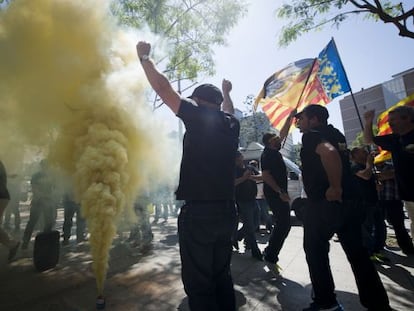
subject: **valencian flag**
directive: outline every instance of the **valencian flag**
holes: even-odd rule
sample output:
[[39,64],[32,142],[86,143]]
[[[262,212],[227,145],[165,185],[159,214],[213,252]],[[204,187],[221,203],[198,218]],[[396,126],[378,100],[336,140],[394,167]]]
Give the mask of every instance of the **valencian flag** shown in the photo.
[[[414,94],[413,94],[409,96],[399,101],[399,102],[380,114],[377,119],[377,123],[378,131],[377,135],[380,136],[389,134],[393,133],[390,127],[388,122],[388,118],[389,112],[399,106],[403,106],[405,105],[414,107]],[[388,160],[391,159],[391,154],[390,152],[385,150],[381,150],[379,154],[375,157],[374,162],[375,164],[383,162]]]
[[350,86],[340,59],[334,40],[332,39],[322,51],[316,59],[303,59],[290,64],[275,73],[266,80],[262,89],[256,99],[254,109],[260,103],[263,110],[269,119],[273,127],[280,130],[290,112],[294,109],[300,110],[310,104],[317,104],[326,105],[334,98],[350,91]]

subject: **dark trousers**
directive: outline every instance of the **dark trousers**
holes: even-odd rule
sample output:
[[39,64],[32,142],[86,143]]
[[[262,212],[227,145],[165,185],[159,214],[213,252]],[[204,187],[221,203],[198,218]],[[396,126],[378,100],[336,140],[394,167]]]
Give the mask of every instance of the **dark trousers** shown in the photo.
[[85,236],[85,230],[86,226],[85,219],[81,216],[80,211],[80,205],[75,202],[71,201],[66,201],[68,202],[64,202],[64,215],[63,232],[63,236],[64,240],[69,240],[71,236],[71,231],[73,223],[73,218],[76,213],[76,237],[78,242],[82,241]]
[[379,253],[384,248],[386,239],[386,232],[385,215],[384,208],[376,203],[368,202],[362,202],[361,205],[365,213],[365,218],[363,222],[362,228],[363,232],[363,240],[365,247],[369,250],[370,255],[374,253]]
[[257,213],[258,211],[258,207],[256,203],[256,199],[252,199],[254,200],[240,201],[237,202],[239,214],[241,220],[243,224],[241,229],[238,232],[238,238],[240,241],[243,236],[250,247],[253,253],[260,254],[259,248],[257,244],[255,232],[257,227],[256,220]]
[[412,240],[405,226],[404,221],[404,212],[403,208],[404,204],[401,200],[380,200],[378,203],[385,211],[387,221],[392,225],[394,230],[398,245],[404,253],[408,253],[413,254],[414,252],[414,248]]
[[51,231],[55,227],[57,212],[56,207],[51,200],[32,200],[31,205],[30,211],[29,220],[27,224],[22,238],[23,246],[27,246],[30,240],[35,227],[41,215],[43,215],[43,222],[44,220],[43,228],[43,232]]
[[10,227],[10,222],[12,213],[14,216],[14,230],[18,231],[20,228],[21,220],[19,206],[19,200],[17,199],[11,199],[4,213],[5,213],[4,218],[4,226],[5,228]]
[[335,287],[329,261],[329,242],[335,232],[337,233],[339,240],[353,271],[359,293],[360,300],[362,305],[370,310],[382,311],[383,310],[390,310],[388,297],[374,265],[370,259],[367,249],[363,246],[360,227],[361,229],[362,222],[361,207],[355,202],[347,202],[342,204],[337,202],[319,201],[308,200],[309,204],[306,206],[304,216],[304,247],[314,293],[314,302],[322,307],[330,306],[336,302]]
[[278,197],[267,196],[266,199],[269,206],[273,214],[274,223],[274,227],[269,238],[268,246],[265,249],[265,260],[274,263],[278,262],[279,259],[278,256],[285,240],[289,232],[291,227],[290,214],[290,207],[289,202],[284,202]]
[[182,279],[189,303],[190,309],[194,311],[204,310],[209,311],[235,311],[235,296],[230,268],[232,249],[232,234],[236,225],[237,215],[234,201],[189,201],[182,207],[178,219],[178,228],[180,252],[182,267]]

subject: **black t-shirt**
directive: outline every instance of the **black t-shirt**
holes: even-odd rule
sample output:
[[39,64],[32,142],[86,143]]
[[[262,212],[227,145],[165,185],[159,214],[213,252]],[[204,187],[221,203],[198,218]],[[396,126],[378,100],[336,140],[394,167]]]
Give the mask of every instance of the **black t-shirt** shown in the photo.
[[180,107],[177,116],[183,120],[186,130],[183,141],[183,151],[181,165],[179,185],[175,195],[178,200],[230,200],[234,199],[234,186],[235,172],[234,168],[240,128],[238,120],[233,116],[224,112],[195,105],[192,100],[182,99]]
[[[287,192],[287,173],[286,166],[283,160],[281,153],[277,150],[271,149],[269,148],[265,148],[261,156],[261,164],[262,172],[267,170],[276,182],[279,187],[285,192]],[[278,193],[274,192],[272,188],[268,184],[264,183],[263,191],[265,196],[269,197],[270,196],[279,196]]]
[[[248,179],[235,186],[235,197],[236,201],[244,201],[255,200],[257,195],[257,186],[256,181],[249,179]],[[252,168],[248,167],[241,168],[236,166],[236,173],[235,179],[242,177],[246,170],[252,170]],[[254,171],[252,174],[255,175]]]
[[414,131],[413,131],[401,136],[393,134],[373,137],[374,143],[382,148],[391,152],[393,161],[398,188],[401,198],[408,201],[414,201]]
[[367,180],[357,176],[356,174],[357,172],[365,169],[367,165],[356,163],[351,166],[351,169],[354,175],[354,179],[356,183],[357,192],[359,196],[359,199],[365,202],[372,203],[376,203],[378,200],[378,196],[377,192],[375,178],[373,174],[370,179]]
[[319,144],[327,141],[337,149],[341,158],[342,166],[342,177],[341,184],[343,193],[342,198],[345,199],[355,199],[355,192],[349,158],[349,153],[346,145],[346,141],[344,135],[331,125],[327,125],[316,128],[309,132],[303,134],[302,139],[301,159],[302,163],[303,179],[304,187],[308,198],[314,200],[320,200],[325,199],[325,195],[326,191],[329,187],[329,182],[324,168],[319,155],[316,153],[316,149]]

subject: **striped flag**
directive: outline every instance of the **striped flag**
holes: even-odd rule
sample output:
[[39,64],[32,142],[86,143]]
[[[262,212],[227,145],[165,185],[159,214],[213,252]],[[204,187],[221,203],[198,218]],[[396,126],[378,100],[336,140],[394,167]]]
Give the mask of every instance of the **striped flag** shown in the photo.
[[290,64],[281,70],[276,72],[266,80],[262,89],[256,99],[254,108],[261,104],[262,109],[269,119],[273,127],[280,130],[290,112],[295,108],[299,111],[309,104],[317,104],[326,105],[334,98],[350,91],[350,87],[338,53],[333,38],[326,47],[322,50],[317,58],[313,59],[303,59]]
[[[377,119],[377,123],[378,131],[377,135],[380,136],[389,134],[393,133],[390,127],[388,122],[388,118],[389,112],[399,106],[403,106],[405,105],[414,107],[414,94],[413,94],[409,96],[399,101],[399,102],[380,114]],[[391,154],[390,152],[385,150],[381,150],[381,152],[375,157],[374,162],[375,164],[383,162],[388,160],[391,159]]]
[[403,106],[405,105],[414,107],[414,94],[413,94],[409,96],[399,101],[399,102],[380,114],[377,119],[378,133],[377,135],[380,136],[392,133],[392,131],[388,123],[388,116],[389,112],[399,106]]

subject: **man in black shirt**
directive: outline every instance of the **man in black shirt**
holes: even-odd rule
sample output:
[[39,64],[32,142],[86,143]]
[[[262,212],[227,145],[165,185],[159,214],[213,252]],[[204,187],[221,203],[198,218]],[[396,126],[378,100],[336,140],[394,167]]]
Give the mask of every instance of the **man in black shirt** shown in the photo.
[[381,253],[385,245],[386,237],[386,230],[384,210],[378,203],[377,183],[375,175],[373,173],[373,157],[364,147],[356,147],[351,150],[351,158],[353,162],[351,169],[354,175],[357,188],[358,198],[360,200],[361,214],[363,218],[363,238],[365,245],[368,249],[372,261],[381,263],[383,261],[388,259]]
[[171,110],[183,121],[186,128],[184,139],[179,184],[176,193],[177,200],[185,200],[178,219],[178,230],[184,289],[188,296],[191,310],[206,310],[210,311],[221,310],[235,311],[235,296],[230,268],[232,249],[232,236],[237,220],[236,210],[234,200],[235,160],[240,129],[238,120],[233,116],[234,110],[230,95],[232,87],[230,81],[224,79],[222,85],[223,93],[216,87],[210,84],[204,84],[197,87],[189,99],[180,97],[166,77],[155,66],[149,56],[151,45],[143,41],[137,43],[137,53],[149,82],[154,90]]
[[252,257],[261,261],[262,261],[262,255],[257,243],[255,234],[256,228],[255,219],[258,213],[258,207],[256,202],[257,188],[256,181],[254,176],[253,168],[246,166],[244,162],[244,156],[239,152],[237,153],[236,162],[235,197],[240,217],[243,224],[237,235],[239,237],[244,237],[247,245],[251,248]]
[[374,143],[383,149],[391,152],[398,189],[401,199],[405,201],[405,207],[411,222],[411,235],[414,231],[414,169],[414,108],[409,106],[399,106],[388,113],[388,122],[393,134],[373,137],[373,131],[372,127],[375,111],[373,110],[367,111],[364,115],[365,120],[364,137],[366,143]]
[[282,139],[276,135],[271,133],[265,133],[262,139],[265,148],[261,156],[262,175],[264,183],[264,194],[274,218],[274,227],[269,238],[268,246],[264,250],[264,260],[268,263],[270,270],[277,274],[280,269],[277,263],[279,259],[278,256],[291,227],[290,218],[290,207],[289,203],[290,199],[287,190],[287,173],[286,166],[280,151]]
[[304,187],[308,198],[303,220],[304,228],[304,248],[309,269],[313,290],[313,302],[303,311],[316,311],[321,310],[342,311],[343,309],[336,299],[334,282],[329,262],[329,241],[336,232],[340,242],[352,267],[359,293],[361,304],[369,310],[391,310],[387,295],[374,265],[370,260],[367,250],[362,246],[361,231],[361,223],[356,203],[355,192],[345,138],[337,129],[327,123],[329,115],[325,107],[318,105],[309,105],[296,115],[297,125],[303,134],[301,154]]

